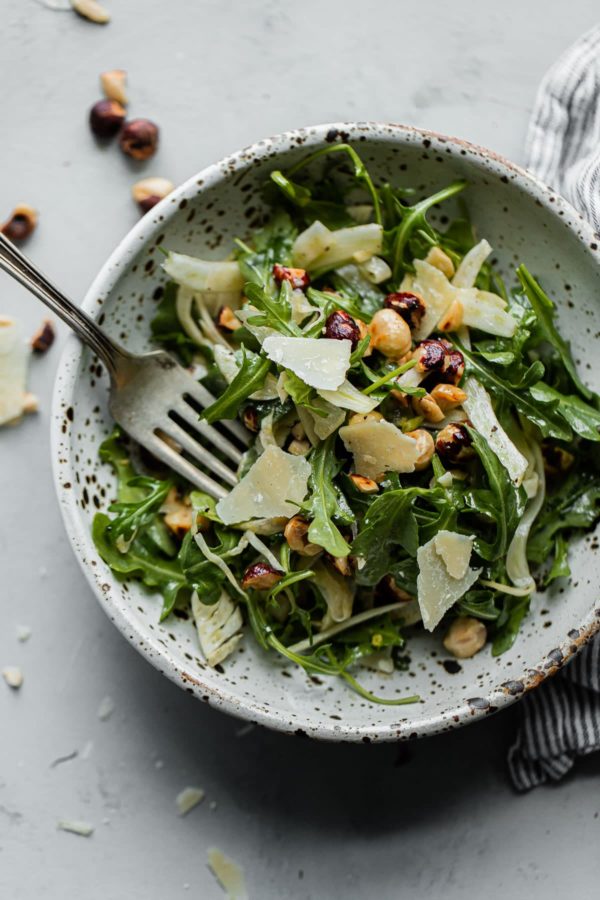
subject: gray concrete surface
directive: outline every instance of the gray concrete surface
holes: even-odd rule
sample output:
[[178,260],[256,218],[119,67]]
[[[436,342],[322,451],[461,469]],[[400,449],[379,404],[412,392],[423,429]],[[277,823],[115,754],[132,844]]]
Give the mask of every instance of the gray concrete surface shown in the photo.
[[[582,900],[597,896],[600,879],[599,759],[589,759],[563,784],[522,797],[514,795],[506,780],[503,758],[515,726],[515,710],[458,733],[408,746],[357,747],[317,745],[261,731],[240,734],[240,723],[201,706],[162,678],[128,646],[100,611],[67,545],[51,482],[48,425],[50,394],[61,342],[32,366],[31,385],[42,400],[39,415],[0,435],[0,665],[21,665],[26,681],[18,693],[0,683],[0,897],[4,900],[122,900],[223,896],[206,866],[207,847],[218,846],[243,865],[252,899],[407,898],[447,900],[483,895],[489,900],[569,894]],[[556,55],[597,18],[594,0],[429,3],[290,0],[109,1],[114,20],[104,29],[31,0],[0,0],[0,91],[2,118],[0,149],[0,215],[22,200],[40,208],[40,227],[26,249],[74,297],[80,297],[109,252],[137,218],[128,191],[138,172],[113,148],[98,150],[86,129],[87,109],[98,96],[97,74],[115,65],[130,71],[131,113],[153,117],[162,127],[161,152],[143,171],[181,180],[228,151],[289,127],[352,117],[409,122],[473,139],[520,161],[528,113],[540,78]],[[33,299],[1,276],[0,312],[18,314],[32,331],[43,315]],[[188,783],[205,787],[208,799],[185,819],[178,817],[174,797]],[[97,828],[88,840],[55,830],[58,818],[87,819]],[[100,722],[96,710],[106,694],[116,702],[112,718]],[[17,624],[30,625],[34,633],[26,644],[15,638]],[[53,762],[77,751],[71,761]]]

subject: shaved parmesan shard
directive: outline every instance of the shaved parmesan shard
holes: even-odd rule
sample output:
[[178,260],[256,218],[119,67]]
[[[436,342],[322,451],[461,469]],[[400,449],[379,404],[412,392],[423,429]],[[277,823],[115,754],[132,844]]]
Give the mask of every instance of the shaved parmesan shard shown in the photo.
[[59,820],[57,823],[57,828],[63,831],[75,834],[79,836],[88,837],[92,835],[94,831],[94,826],[87,822],[71,820]]
[[375,409],[379,405],[380,400],[375,399],[371,396],[366,395],[360,391],[346,379],[336,391],[324,390],[318,390],[319,396],[334,406],[360,413],[367,413]]
[[20,324],[9,317],[0,317],[0,425],[6,424],[19,418],[25,410],[27,365],[30,352],[24,338]]
[[354,259],[356,254],[360,254],[360,260],[363,262],[373,255],[380,254],[383,246],[383,226],[373,223],[344,228],[331,232],[328,248],[311,263],[309,268],[316,270],[335,268]]
[[485,389],[472,375],[465,381],[464,388],[468,398],[463,402],[463,407],[476,431],[481,434],[507,471],[515,485],[519,486],[522,482],[529,465],[527,458],[518,450],[500,424],[495,414],[489,394]]
[[228,525],[256,518],[268,518],[282,516],[290,517],[298,512],[298,507],[306,495],[308,479],[311,469],[310,464],[302,457],[290,454],[271,444],[265,450],[243,478],[228,495],[217,503],[216,510],[223,523]]
[[452,280],[453,285],[457,288],[470,288],[474,287],[476,279],[483,264],[492,251],[491,245],[484,239],[468,251],[460,263]]
[[226,592],[222,591],[220,598],[217,603],[211,605],[203,604],[195,591],[192,595],[191,605],[200,644],[203,653],[209,666],[214,667],[232,653],[242,638],[240,633],[243,623],[242,616],[238,606],[234,603]]
[[234,261],[209,261],[171,251],[163,265],[163,269],[174,281],[191,289],[203,293],[230,293],[240,298],[244,282],[238,263]]
[[208,851],[208,864],[210,868],[226,895],[228,900],[248,900],[248,896],[242,869],[232,860],[226,856],[218,848],[210,848]]
[[335,390],[343,383],[350,364],[351,344],[350,340],[337,340],[326,338],[309,338],[277,336],[273,335],[266,338],[263,343],[263,349],[270,360],[291,370],[308,385],[318,389]]
[[10,666],[3,668],[1,673],[7,685],[15,690],[20,688],[22,686],[24,679],[21,669],[17,667]]
[[384,472],[413,473],[418,456],[417,441],[403,433],[393,424],[384,420],[366,420],[366,421],[346,426],[340,429],[339,434],[347,450],[354,455],[354,472],[374,479]]
[[176,804],[180,815],[185,816],[203,800],[205,796],[205,792],[203,789],[191,786],[188,786],[176,795]]
[[[441,535],[449,532],[441,532],[417,550],[417,560],[419,571],[417,579],[417,594],[424,627],[429,631],[433,631],[445,614],[470,588],[478,578],[482,570],[474,570],[467,567],[464,575],[460,578],[456,578],[451,575],[443,556],[438,550],[438,541]],[[440,545],[446,557],[450,558],[450,542],[445,542],[442,537]],[[463,558],[459,557],[455,564],[451,563],[453,570],[458,571],[463,562]]]
[[312,264],[312,262],[327,251],[331,242],[332,232],[318,220],[312,223],[307,229],[300,233],[294,242],[292,249],[292,258],[294,266],[300,267],[306,269]]
[[434,538],[434,544],[436,551],[443,561],[449,574],[456,579],[461,579],[467,574],[473,546],[474,537],[448,531],[440,531]]

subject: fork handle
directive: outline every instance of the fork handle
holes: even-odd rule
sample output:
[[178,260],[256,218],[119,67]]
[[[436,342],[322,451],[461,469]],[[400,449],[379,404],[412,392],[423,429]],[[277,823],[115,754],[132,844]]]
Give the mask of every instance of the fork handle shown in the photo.
[[111,378],[115,378],[120,361],[130,356],[102,330],[91,317],[69,299],[41,273],[33,263],[0,232],[0,266],[45,304],[69,326],[98,356],[104,363],[108,370]]

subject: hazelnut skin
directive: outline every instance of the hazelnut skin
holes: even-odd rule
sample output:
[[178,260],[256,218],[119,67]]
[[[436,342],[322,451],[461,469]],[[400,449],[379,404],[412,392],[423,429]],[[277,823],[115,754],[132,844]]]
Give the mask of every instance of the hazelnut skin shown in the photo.
[[336,310],[329,315],[326,321],[324,334],[326,338],[338,340],[350,340],[353,350],[355,349],[361,337],[359,327],[354,319],[346,312],[342,310]]
[[158,127],[148,119],[134,119],[124,123],[119,140],[120,148],[125,154],[136,160],[143,161],[153,156],[157,149],[159,133]]
[[114,100],[105,99],[97,102],[90,111],[89,120],[91,130],[98,138],[110,138],[115,136],[121,128],[125,120],[126,113],[125,109],[121,104]]

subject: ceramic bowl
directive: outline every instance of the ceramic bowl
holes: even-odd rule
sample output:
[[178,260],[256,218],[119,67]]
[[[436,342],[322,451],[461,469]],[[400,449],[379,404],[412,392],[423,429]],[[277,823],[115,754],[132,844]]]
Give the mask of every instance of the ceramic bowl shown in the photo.
[[[240,650],[218,670],[207,667],[200,655],[192,621],[174,617],[159,625],[160,599],[133,582],[120,583],[98,556],[90,537],[91,518],[115,495],[111,471],[97,459],[98,446],[112,427],[107,408],[107,377],[97,359],[73,337],[67,344],[59,368],[53,404],[53,451],[55,480],[66,528],[76,555],[97,598],[114,624],[150,663],[184,689],[217,708],[279,730],[333,740],[382,741],[434,733],[466,724],[514,701],[559,669],[600,626],[597,585],[600,579],[600,557],[589,549],[589,537],[578,541],[572,549],[570,582],[534,598],[531,612],[513,649],[494,659],[488,649],[461,663],[447,659],[439,636],[412,636],[408,644],[409,670],[389,676],[363,671],[360,679],[371,690],[391,697],[417,693],[422,699],[413,705],[397,707],[367,704],[339,680],[309,678],[303,671],[261,651],[248,633]],[[425,195],[460,177],[470,182],[464,196],[478,232],[490,241],[499,267],[512,283],[514,266],[524,260],[558,302],[561,330],[570,339],[584,379],[600,389],[600,354],[589,354],[590,341],[600,330],[600,258],[597,235],[565,201],[520,168],[483,149],[458,140],[402,126],[360,123],[317,126],[266,139],[229,157],[194,176],[145,216],[120,244],[93,283],[82,305],[108,332],[135,352],[150,348],[149,324],[164,284],[159,246],[218,259],[228,253],[234,236],[247,236],[262,218],[261,187],[272,169],[287,167],[312,150],[344,140],[353,143],[377,180],[415,187]],[[431,216],[441,224],[457,209],[446,205]]]

